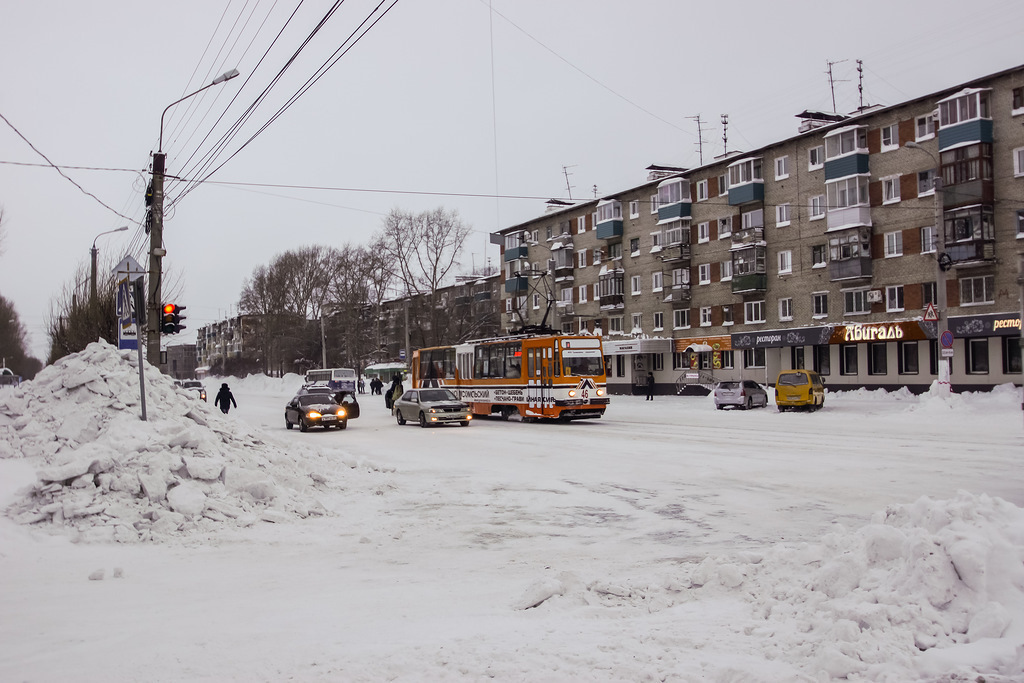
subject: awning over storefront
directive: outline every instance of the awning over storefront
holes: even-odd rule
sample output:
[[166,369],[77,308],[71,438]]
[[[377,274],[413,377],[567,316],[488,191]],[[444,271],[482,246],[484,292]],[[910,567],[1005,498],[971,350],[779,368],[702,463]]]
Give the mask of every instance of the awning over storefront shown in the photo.
[[948,319],[948,328],[957,338],[987,337],[992,336],[1019,336],[1021,331],[1021,320],[1020,313],[993,314],[970,316],[953,316]]
[[633,339],[609,341],[607,339],[603,341],[604,355],[631,355],[653,353],[667,353],[672,351],[672,340],[666,339]]
[[834,328],[831,324],[823,326],[741,333],[732,335],[732,345],[734,349],[773,348],[795,346],[808,346],[828,344]]

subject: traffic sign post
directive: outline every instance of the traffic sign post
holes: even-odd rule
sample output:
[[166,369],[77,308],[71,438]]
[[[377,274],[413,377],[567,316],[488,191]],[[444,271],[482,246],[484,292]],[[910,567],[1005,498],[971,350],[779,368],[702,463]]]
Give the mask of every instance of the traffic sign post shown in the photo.
[[943,331],[940,337],[940,342],[941,346],[945,349],[952,349],[954,341],[954,336],[952,332],[948,330]]

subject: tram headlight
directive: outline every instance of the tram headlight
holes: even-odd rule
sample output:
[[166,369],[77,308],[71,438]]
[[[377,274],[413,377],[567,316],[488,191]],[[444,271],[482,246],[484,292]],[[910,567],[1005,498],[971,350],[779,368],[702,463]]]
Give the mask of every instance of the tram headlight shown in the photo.
[[599,397],[604,396],[606,390],[598,388],[596,391],[596,395]]
[[571,398],[576,396],[576,391],[574,390],[569,390],[568,395]]

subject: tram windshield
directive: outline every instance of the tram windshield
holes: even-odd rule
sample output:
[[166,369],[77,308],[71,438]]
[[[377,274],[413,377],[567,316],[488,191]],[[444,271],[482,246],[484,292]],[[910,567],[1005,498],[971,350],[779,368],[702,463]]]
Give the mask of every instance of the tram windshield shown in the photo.
[[603,358],[599,349],[564,349],[562,353],[563,376],[595,376],[604,374]]

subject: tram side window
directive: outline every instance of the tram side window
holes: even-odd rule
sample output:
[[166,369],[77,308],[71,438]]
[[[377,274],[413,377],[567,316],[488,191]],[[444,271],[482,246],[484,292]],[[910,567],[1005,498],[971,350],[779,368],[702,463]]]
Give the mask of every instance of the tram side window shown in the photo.
[[521,343],[512,343],[507,345],[506,350],[506,358],[505,377],[517,379],[521,377],[521,370],[522,352]]
[[505,352],[505,346],[500,344],[495,344],[489,347],[489,372],[488,377],[493,378],[500,378],[504,377]]
[[421,352],[421,365],[423,369],[423,375],[424,379],[454,379],[455,354],[453,349],[450,348],[446,349],[435,349]]
[[483,379],[489,377],[489,366],[488,347],[484,346],[479,346],[475,349],[474,370],[474,378],[479,379]]

